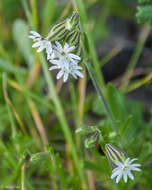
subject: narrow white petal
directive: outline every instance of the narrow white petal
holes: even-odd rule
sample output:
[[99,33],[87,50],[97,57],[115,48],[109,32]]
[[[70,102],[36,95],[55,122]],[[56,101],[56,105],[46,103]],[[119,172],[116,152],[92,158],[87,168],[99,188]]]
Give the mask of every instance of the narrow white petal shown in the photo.
[[67,44],[66,42],[63,49],[66,53],[69,48],[68,42]]
[[77,71],[78,70],[82,70],[83,68],[80,66],[76,66]]
[[116,165],[122,168],[124,164],[118,161],[114,163],[116,164]]
[[78,56],[74,54],[70,53],[69,52],[68,56],[73,59],[80,60],[82,59]]
[[124,164],[127,165],[130,163],[130,158],[128,158],[126,159]]
[[79,76],[81,78],[85,77],[84,76],[80,71],[75,71],[75,74]]
[[131,167],[131,170],[136,171],[141,171],[141,169],[133,167],[132,169]]
[[30,33],[37,37],[41,37],[42,36],[38,33],[34,31],[30,31]]
[[62,50],[63,49],[61,44],[57,41],[55,43],[57,47],[55,47],[60,53]]
[[67,81],[69,74],[67,72],[64,74],[63,81],[66,82]]
[[132,164],[131,167],[140,167],[142,165],[140,164]]
[[59,71],[56,78],[59,79],[63,76],[64,72],[62,69],[61,71]]
[[35,36],[29,35],[28,38],[33,39],[35,39]]
[[44,48],[44,46],[40,46],[37,50],[38,53],[42,51]]
[[77,79],[77,77],[75,73],[71,73],[74,78]]
[[122,177],[122,173],[120,173],[117,177],[116,179],[116,183],[120,183],[119,182]]
[[72,52],[75,48],[75,46],[73,46],[69,47],[66,51],[67,53]]
[[37,46],[41,46],[41,41],[39,41],[35,43],[32,45],[32,48],[39,47]]
[[69,60],[71,63],[76,65],[77,63],[78,65],[78,60],[76,60],[70,57]]
[[117,167],[116,168],[112,170],[112,173],[116,172],[117,170],[121,170],[119,169],[121,168]]
[[137,160],[139,159],[135,158],[131,160],[130,159],[129,164],[130,164],[136,160]]
[[58,69],[58,66],[51,66],[49,69],[50,71],[53,70]]
[[130,171],[129,170],[128,175],[130,178],[131,179],[132,179],[133,181],[134,177]]
[[127,178],[128,180],[127,173],[128,172],[124,172],[123,177],[125,183],[127,183]]
[[58,60],[52,59],[54,60],[50,60],[49,59],[50,63],[59,65],[60,63],[60,61]]
[[121,174],[121,170],[118,170],[114,172],[112,171],[111,179],[112,179]]

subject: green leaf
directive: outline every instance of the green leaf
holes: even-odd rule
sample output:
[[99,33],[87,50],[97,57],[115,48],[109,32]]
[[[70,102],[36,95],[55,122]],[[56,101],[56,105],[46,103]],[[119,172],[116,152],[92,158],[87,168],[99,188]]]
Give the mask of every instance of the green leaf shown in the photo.
[[139,6],[137,7],[137,11],[136,15],[137,19],[139,22],[143,22],[147,21],[148,22],[151,24],[152,24],[152,6],[150,5],[147,5],[143,6]]
[[122,137],[123,137],[127,128],[129,124],[132,120],[133,119],[133,115],[132,115],[128,116],[128,117],[121,128],[120,135]]
[[34,63],[34,56],[33,56],[31,44],[28,37],[29,30],[27,25],[23,20],[19,19],[18,19],[14,22],[13,27],[13,36],[14,40],[16,43],[19,49],[22,54],[22,55],[28,64],[31,65]]
[[139,3],[143,3],[150,2],[152,0],[138,0]]
[[110,83],[109,83],[107,87],[108,92],[107,93],[107,98],[111,109],[114,116],[116,120],[120,122],[123,121],[124,121],[126,115],[125,100],[123,95]]
[[93,112],[99,115],[103,115],[102,116],[106,115],[106,111],[104,106],[102,102],[101,104],[101,101],[99,97],[95,98],[95,100],[93,102],[93,109],[92,107]]

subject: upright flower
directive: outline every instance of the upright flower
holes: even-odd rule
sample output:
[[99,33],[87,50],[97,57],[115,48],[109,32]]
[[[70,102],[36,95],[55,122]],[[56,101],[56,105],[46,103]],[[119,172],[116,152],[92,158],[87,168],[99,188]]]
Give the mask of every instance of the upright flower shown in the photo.
[[134,178],[133,173],[132,175],[131,171],[141,171],[141,169],[137,168],[141,166],[140,164],[131,164],[138,158],[131,159],[126,157],[123,151],[122,151],[115,147],[110,144],[106,144],[106,154],[110,163],[110,164],[112,168],[112,172],[111,179],[117,178],[116,179],[116,183],[119,183],[120,179],[123,177],[125,183],[127,183],[128,179],[128,177],[133,180]]
[[127,183],[128,179],[128,177],[132,180],[134,180],[134,177],[132,173],[130,172],[133,171],[141,171],[141,169],[137,168],[141,166],[140,164],[131,164],[136,160],[137,160],[136,158],[132,159],[128,158],[123,162],[118,162],[120,161],[115,162],[115,163],[117,167],[114,169],[112,171],[111,179],[116,178],[116,183],[119,183],[120,179],[123,177],[125,183]]
[[77,79],[77,76],[83,78],[83,74],[78,70],[80,70],[83,68],[79,66],[78,65],[77,63],[67,62],[66,60],[62,60],[58,59],[60,60],[51,60],[51,63],[54,64],[54,65],[49,68],[49,70],[60,69],[60,70],[57,75],[57,79],[61,79],[59,78],[63,77],[63,81],[66,82],[70,74],[76,79]]
[[69,62],[76,63],[81,60],[81,58],[75,54],[71,53],[75,48],[75,46],[71,46],[71,47],[67,44],[69,43],[65,43],[63,47],[62,46],[57,40],[56,43],[55,41],[56,46],[54,46],[54,51],[56,55],[56,59],[57,58],[61,60],[65,60],[63,61]]
[[60,79],[63,75],[63,81],[66,82],[70,74],[71,74],[76,80],[78,76],[79,77],[83,78],[83,74],[78,70],[82,70],[82,67],[78,66],[78,61],[82,59],[78,56],[72,53],[71,53],[75,48],[75,46],[71,46],[71,48],[66,42],[65,44],[62,48],[62,45],[58,42],[57,41],[55,42],[56,46],[54,44],[53,49],[53,59],[52,56],[50,60],[49,61],[54,65],[50,67],[49,70],[60,69],[60,70],[57,75],[57,79]]
[[52,51],[52,46],[51,42],[43,38],[41,35],[34,31],[30,31],[30,33],[29,38],[33,39],[34,43],[35,42],[32,46],[34,48],[40,47],[37,49],[37,52],[41,52],[42,50],[46,49],[46,53],[47,52],[50,54]]

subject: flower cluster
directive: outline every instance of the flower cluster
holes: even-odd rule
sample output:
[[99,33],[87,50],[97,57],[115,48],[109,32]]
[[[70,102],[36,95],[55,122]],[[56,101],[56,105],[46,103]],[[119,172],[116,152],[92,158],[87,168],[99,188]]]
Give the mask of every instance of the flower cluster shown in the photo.
[[[83,74],[81,73],[82,67],[78,65],[82,58],[79,56],[81,53],[80,33],[79,16],[77,12],[74,12],[71,17],[66,19],[63,21],[58,23],[51,26],[47,35],[45,39],[41,35],[34,31],[30,31],[29,37],[34,41],[33,48],[38,48],[36,52],[40,52],[45,49],[47,59],[51,65],[49,69],[50,71],[53,70],[58,69],[59,71],[56,77],[58,79],[63,78],[63,82],[67,81],[71,74],[76,80],[78,77],[83,78]],[[111,179],[115,179],[117,184],[123,177],[125,183],[127,183],[129,177],[132,181],[134,178],[132,171],[142,171],[138,168],[142,165],[138,164],[132,164],[136,159],[131,159],[126,157],[125,153],[117,148],[110,144],[106,144],[105,148],[107,157],[112,169]],[[103,140],[102,135],[100,131],[97,126],[93,126],[89,127],[83,127],[76,130],[76,132],[86,137],[84,144],[86,148],[93,148]]]
[[81,48],[80,47],[80,34],[79,27],[80,29],[79,20],[79,16],[77,12],[73,12],[72,17],[68,18],[63,21],[58,23],[51,26],[47,35],[44,39],[41,35],[34,31],[30,31],[29,39],[30,37],[35,43],[31,46],[34,48],[38,48],[36,52],[40,52],[45,49],[46,53],[47,59],[52,65],[49,69],[50,70],[58,69],[60,70],[57,75],[57,79],[60,79],[62,76],[65,83],[68,79],[69,75],[72,75],[76,80],[78,76],[79,77],[83,78],[83,74],[79,71],[83,68],[78,65],[81,60],[81,59],[77,54]]
[[35,42],[32,46],[34,48],[38,48],[36,52],[40,52],[45,49],[46,51],[47,59],[52,65],[49,69],[49,70],[60,69],[60,70],[57,75],[57,79],[59,79],[62,77],[63,77],[63,81],[66,82],[70,74],[76,79],[79,77],[83,78],[83,74],[79,71],[83,69],[78,64],[81,59],[79,56],[71,52],[75,49],[75,46],[69,46],[68,43],[65,43],[63,47],[57,40],[53,45],[50,41],[49,41],[41,36],[41,35],[34,31],[30,31],[31,36],[30,34],[29,38],[33,39],[34,43]]

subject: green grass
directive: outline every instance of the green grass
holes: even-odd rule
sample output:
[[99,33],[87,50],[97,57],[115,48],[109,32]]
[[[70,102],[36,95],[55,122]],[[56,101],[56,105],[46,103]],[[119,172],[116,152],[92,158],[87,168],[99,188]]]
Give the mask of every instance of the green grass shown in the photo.
[[[151,118],[147,123],[144,119],[145,107],[143,103],[127,99],[123,93],[148,84],[151,79],[150,70],[145,78],[131,82],[130,76],[125,84],[120,84],[117,89],[114,85],[105,83],[103,76],[100,68],[115,56],[115,53],[109,52],[103,60],[99,60],[96,49],[97,39],[104,39],[105,36],[110,37],[111,33],[106,23],[108,18],[115,15],[123,19],[130,19],[134,20],[135,10],[133,15],[129,14],[129,5],[123,12],[120,10],[126,6],[126,2],[103,1],[106,16],[102,17],[100,11],[96,13],[91,11],[95,6],[100,7],[102,3],[100,0],[91,1],[73,0],[67,2],[52,0],[39,1],[33,0],[28,1],[24,0],[2,0],[0,7],[0,93],[0,171],[0,189],[9,189],[12,185],[13,189],[32,190],[36,189],[45,190],[51,189],[56,190],[64,189],[79,190],[98,190],[102,189],[111,190],[119,190],[123,189],[130,190],[134,188],[141,190],[143,189],[150,190],[152,186],[151,178],[152,172],[151,162],[152,158],[152,144],[151,140],[152,130],[152,122]],[[35,30],[45,36],[50,25],[62,20],[71,15],[73,10],[77,10],[79,13],[83,33],[86,37],[82,39],[85,51],[84,64],[84,72],[85,78],[77,81],[71,78],[67,83],[63,84],[55,79],[55,73],[48,70],[49,65],[43,53],[39,54],[32,48],[32,44],[30,39],[28,39],[29,30]],[[104,144],[111,143],[125,151],[129,157],[133,158],[138,157],[138,162],[142,164],[142,172],[134,174],[135,180],[125,184],[121,181],[117,186],[114,181],[110,179],[111,173],[110,166],[104,152]],[[93,142],[93,148],[89,149],[85,149],[84,142],[89,138],[86,134],[80,135],[74,131],[80,127],[92,126],[93,125],[101,131],[102,136],[98,142]],[[144,25],[143,33],[148,30],[144,38],[139,37],[136,47],[128,66],[126,73],[133,72],[138,61],[147,38],[150,31],[149,26]],[[92,79],[96,88],[89,93],[87,87],[92,83],[90,79]],[[85,64],[88,64],[88,70],[93,69],[93,76],[90,75]],[[101,19],[101,23],[96,20],[97,15]],[[98,146],[102,148],[102,152],[98,150]],[[115,9],[119,3],[119,10]]]

